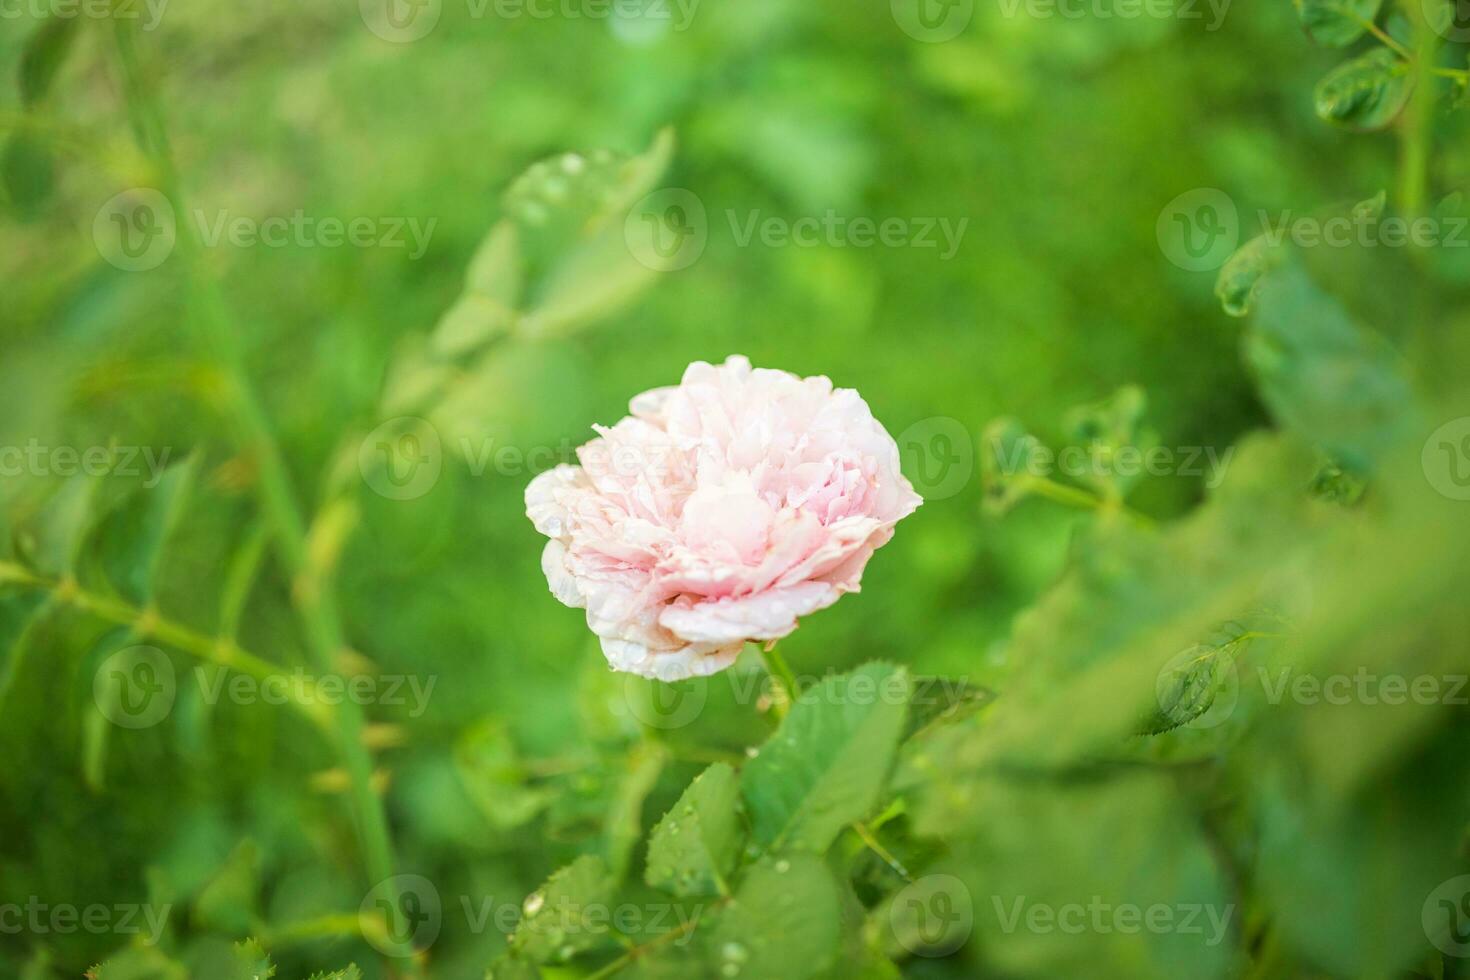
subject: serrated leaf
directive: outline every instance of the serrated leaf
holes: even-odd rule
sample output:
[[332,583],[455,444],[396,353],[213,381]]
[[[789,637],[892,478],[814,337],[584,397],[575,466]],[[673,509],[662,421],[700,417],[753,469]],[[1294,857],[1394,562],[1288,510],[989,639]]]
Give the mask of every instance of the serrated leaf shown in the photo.
[[328,972],[313,973],[308,980],[364,980],[360,969],[353,963],[342,969]]
[[840,897],[833,877],[821,860],[809,855],[794,855],[777,859],[767,859],[750,868],[739,885],[730,904],[717,913],[707,948],[708,976],[759,978],[763,980],[804,980],[825,971],[838,956]]
[[607,907],[615,884],[604,861],[595,855],[584,855],[556,872],[523,902],[523,917],[511,938],[511,947],[517,953],[538,963],[564,958],[595,947],[608,940]]
[[879,798],[905,721],[911,688],[906,670],[889,664],[872,663],[842,675],[827,678],[802,694],[773,736],[741,773],[741,787],[756,840],[769,850],[824,852],[845,825],[866,817]]
[[1217,646],[1198,645],[1185,651],[1162,671],[1157,685],[1158,711],[1141,728],[1143,734],[1160,734],[1187,724],[1204,715],[1215,702],[1222,669],[1229,669],[1228,655]]
[[1294,0],[1294,5],[1304,29],[1315,42],[1330,47],[1343,47],[1358,39],[1377,16],[1382,0]]
[[88,970],[86,976],[88,980],[189,980],[189,973],[183,965],[172,959],[156,947],[147,945],[129,947]]
[[1313,95],[1317,116],[1330,123],[1364,131],[1381,129],[1392,123],[1407,102],[1413,86],[1413,77],[1408,65],[1388,48],[1375,48],[1366,54],[1338,66],[1319,82]]
[[234,976],[229,980],[268,980],[276,976],[276,968],[258,940],[252,938],[233,944],[233,960]]
[[675,805],[655,827],[650,838],[645,879],[649,885],[682,897],[729,893],[726,881],[740,853],[742,833],[740,821],[740,786],[735,771],[726,763],[715,763],[693,780]]

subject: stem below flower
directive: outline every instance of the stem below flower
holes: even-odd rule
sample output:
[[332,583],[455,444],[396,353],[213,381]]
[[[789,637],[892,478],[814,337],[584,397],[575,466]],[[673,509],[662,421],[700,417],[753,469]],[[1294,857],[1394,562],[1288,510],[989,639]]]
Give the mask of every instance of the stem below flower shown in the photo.
[[776,641],[771,641],[761,646],[761,656],[768,673],[774,682],[775,694],[773,701],[773,709],[778,719],[784,718],[789,707],[800,693],[797,681],[789,666],[776,647]]

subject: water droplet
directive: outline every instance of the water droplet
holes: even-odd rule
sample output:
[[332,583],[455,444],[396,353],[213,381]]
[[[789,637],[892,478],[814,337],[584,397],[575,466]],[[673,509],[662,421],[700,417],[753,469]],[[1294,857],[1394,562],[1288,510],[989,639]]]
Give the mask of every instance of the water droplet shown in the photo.
[[748,957],[748,953],[744,946],[737,942],[727,942],[721,948],[721,955],[723,959],[735,963],[743,963]]
[[533,915],[540,910],[544,903],[544,895],[538,891],[528,896],[524,903],[524,911],[526,915]]
[[777,874],[783,874],[790,870],[790,862],[784,859],[783,859],[776,862],[774,867]]

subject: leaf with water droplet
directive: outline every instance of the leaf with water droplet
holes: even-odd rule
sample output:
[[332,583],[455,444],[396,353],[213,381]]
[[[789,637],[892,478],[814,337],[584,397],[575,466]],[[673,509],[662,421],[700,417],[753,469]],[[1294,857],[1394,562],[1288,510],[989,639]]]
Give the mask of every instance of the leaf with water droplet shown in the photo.
[[710,974],[759,980],[801,980],[823,973],[836,959],[840,934],[840,898],[835,880],[820,859],[805,855],[794,855],[777,863],[760,863],[750,869],[736,891],[732,902],[718,913],[713,924],[709,948]]
[[584,855],[552,875],[525,903],[524,914],[511,939],[511,947],[516,953],[535,962],[544,963],[555,958],[564,959],[609,941],[606,911],[615,884],[604,861],[595,855]]
[[650,838],[645,879],[649,885],[682,897],[729,893],[725,881],[740,851],[743,836],[738,814],[739,788],[735,771],[726,763],[715,763],[698,776],[686,789],[676,804],[655,827]]
[[769,848],[824,852],[844,826],[867,815],[877,801],[906,719],[911,683],[903,667],[873,662],[847,674],[831,677],[807,690],[795,703],[778,731],[742,772],[741,789],[751,816],[755,839]]

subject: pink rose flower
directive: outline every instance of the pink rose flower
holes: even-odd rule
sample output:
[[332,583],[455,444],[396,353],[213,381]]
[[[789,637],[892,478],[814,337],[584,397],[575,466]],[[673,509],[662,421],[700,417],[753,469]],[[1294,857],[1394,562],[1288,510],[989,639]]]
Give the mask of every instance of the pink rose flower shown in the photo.
[[549,537],[541,562],[553,595],[568,606],[586,609],[588,623],[613,668],[667,681],[714,673],[732,664],[746,641],[770,641],[792,633],[799,618],[859,589],[862,572],[875,550],[890,539],[896,522],[914,511],[922,501],[900,472],[898,447],[854,389],[835,389],[827,377],[801,378],[781,370],[753,369],[744,356],[732,356],[721,366],[691,363],[678,386],[651,390],[631,400],[631,414],[578,450],[579,466],[561,465],[536,477],[526,489],[527,513],[537,530]]

